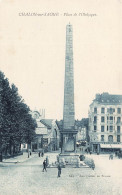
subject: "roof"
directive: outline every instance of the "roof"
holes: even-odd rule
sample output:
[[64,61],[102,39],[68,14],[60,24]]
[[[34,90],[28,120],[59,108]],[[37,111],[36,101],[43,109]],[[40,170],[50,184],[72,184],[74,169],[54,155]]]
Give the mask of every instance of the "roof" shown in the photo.
[[52,123],[53,119],[43,119],[39,121],[44,125],[48,127],[47,128],[51,129],[52,127]]
[[63,129],[63,120],[57,121],[56,119],[56,123],[60,131],[61,130]]
[[75,120],[75,125],[79,127],[83,127],[88,126],[89,120],[88,118],[83,118],[80,120]]
[[96,94],[96,96],[94,100],[93,101],[93,102],[97,102],[101,104],[109,104],[107,105],[112,104],[122,104],[122,95],[115,95],[107,93],[103,93],[101,94]]

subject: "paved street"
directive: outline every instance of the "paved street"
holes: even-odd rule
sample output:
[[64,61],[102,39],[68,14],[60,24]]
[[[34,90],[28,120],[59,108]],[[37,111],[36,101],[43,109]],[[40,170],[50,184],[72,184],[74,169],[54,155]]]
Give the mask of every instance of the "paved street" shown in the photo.
[[61,178],[57,178],[57,168],[48,168],[46,172],[42,172],[42,163],[48,154],[50,162],[54,162],[56,159],[56,153],[51,154],[47,153],[43,158],[41,157],[39,158],[37,154],[33,154],[29,160],[26,155],[18,157],[14,159],[10,159],[0,164],[0,195],[17,195],[15,194],[22,195],[43,195],[57,194],[61,195],[66,194],[75,195],[99,195],[103,194],[108,195],[121,195],[122,189],[121,185],[122,181],[122,160],[115,158],[113,160],[109,160],[108,155],[87,155],[94,159],[96,167],[95,170],[88,168],[63,168]]

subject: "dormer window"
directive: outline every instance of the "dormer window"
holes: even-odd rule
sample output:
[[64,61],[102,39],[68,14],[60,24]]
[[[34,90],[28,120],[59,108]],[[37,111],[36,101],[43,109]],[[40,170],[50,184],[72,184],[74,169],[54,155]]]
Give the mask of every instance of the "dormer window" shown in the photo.
[[94,113],[97,113],[97,108],[95,106],[94,111]]

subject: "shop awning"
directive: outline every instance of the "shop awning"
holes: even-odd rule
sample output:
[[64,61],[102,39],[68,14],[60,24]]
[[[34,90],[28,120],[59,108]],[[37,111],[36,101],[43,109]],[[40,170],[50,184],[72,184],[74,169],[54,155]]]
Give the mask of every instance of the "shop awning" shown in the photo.
[[122,148],[122,144],[100,144],[100,147],[103,148],[119,148],[117,149]]

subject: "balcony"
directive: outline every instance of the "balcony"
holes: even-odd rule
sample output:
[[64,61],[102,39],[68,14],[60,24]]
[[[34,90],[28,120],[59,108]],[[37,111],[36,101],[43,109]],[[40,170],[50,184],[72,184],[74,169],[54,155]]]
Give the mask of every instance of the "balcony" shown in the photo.
[[122,125],[122,122],[121,121],[117,121],[116,124],[119,125],[117,124]]
[[112,133],[113,131],[114,130],[110,130],[108,131]]
[[108,120],[107,123],[109,124],[113,124],[114,123],[113,120]]

